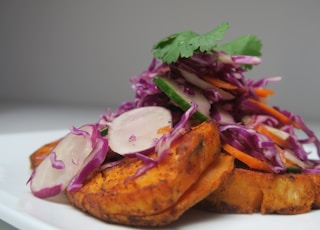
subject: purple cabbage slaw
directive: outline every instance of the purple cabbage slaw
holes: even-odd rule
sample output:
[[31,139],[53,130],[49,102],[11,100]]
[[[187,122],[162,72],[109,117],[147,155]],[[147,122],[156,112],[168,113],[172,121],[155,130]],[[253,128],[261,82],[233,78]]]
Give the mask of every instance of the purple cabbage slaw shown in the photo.
[[[106,129],[108,124],[112,119],[129,110],[140,107],[147,106],[162,106],[168,108],[172,111],[174,126],[174,130],[171,134],[165,135],[156,147],[159,159],[168,151],[169,147],[167,140],[176,138],[175,135],[181,127],[186,127],[190,122],[192,113],[196,110],[194,105],[185,113],[177,108],[165,94],[156,87],[152,80],[156,77],[164,77],[174,79],[185,85],[185,91],[191,93],[194,87],[200,88],[210,103],[211,107],[210,117],[218,122],[220,129],[220,136],[223,143],[227,143],[240,150],[256,158],[267,162],[275,173],[283,173],[287,171],[288,167],[284,164],[280,154],[279,147],[284,151],[289,151],[301,161],[306,162],[306,167],[299,168],[299,172],[320,173],[320,160],[316,159],[309,159],[309,152],[304,151],[304,144],[313,144],[319,157],[320,155],[320,141],[309,127],[308,127],[300,116],[288,111],[273,107],[299,125],[299,126],[306,136],[306,139],[300,139],[296,133],[295,128],[291,125],[283,124],[275,117],[249,103],[248,98],[259,100],[259,96],[255,93],[254,88],[265,88],[270,83],[280,81],[281,77],[262,78],[258,80],[246,79],[244,73],[248,70],[243,66],[248,64],[255,65],[260,64],[262,60],[258,57],[248,56],[231,56],[221,51],[213,51],[209,53],[197,53],[189,58],[181,58],[176,62],[169,64],[163,63],[156,59],[153,59],[148,69],[144,71],[139,75],[131,78],[132,89],[135,93],[134,101],[126,102],[122,103],[113,113],[109,110],[102,115],[98,123],[101,130]],[[264,124],[285,132],[289,134],[289,146],[284,149],[278,146],[267,136],[258,132],[253,127],[259,124]],[[228,90],[216,87],[202,80],[201,76],[211,76],[229,83],[242,90]],[[139,153],[134,156],[145,162],[145,167],[138,171],[135,176],[141,175],[144,172],[155,165],[157,161]],[[196,81],[197,86],[193,85]],[[182,118],[183,122],[179,123]]]

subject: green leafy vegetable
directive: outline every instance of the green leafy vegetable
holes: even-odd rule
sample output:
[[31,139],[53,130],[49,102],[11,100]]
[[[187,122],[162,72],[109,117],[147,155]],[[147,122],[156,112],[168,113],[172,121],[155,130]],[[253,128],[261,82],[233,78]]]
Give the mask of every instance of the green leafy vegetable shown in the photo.
[[190,38],[197,36],[198,35],[194,32],[190,31],[181,31],[181,32],[171,35],[163,39],[159,42],[153,46],[153,48],[154,56],[159,59],[162,59],[162,61],[168,63],[175,62],[180,57],[184,57],[186,58],[192,56],[194,52],[193,48],[190,46],[189,42]]
[[223,40],[226,32],[228,30],[229,26],[229,24],[228,23],[224,23],[219,26],[211,31],[205,34],[201,35],[197,35],[190,39],[189,44],[193,49],[193,51],[207,52],[213,50],[216,46],[217,41]]
[[240,55],[257,56],[261,56],[261,52],[260,52],[262,45],[261,41],[254,35],[245,35],[243,36],[238,38],[224,44],[215,48],[215,50],[222,51],[223,51],[231,55]]
[[218,46],[217,42],[223,40],[226,32],[229,28],[229,23],[222,23],[221,25],[209,32],[201,35],[189,30],[179,32],[171,35],[161,40],[153,46],[152,50],[155,57],[161,60],[165,63],[169,64],[176,61],[180,58],[186,58],[190,57],[195,53],[202,53],[209,52],[215,50],[219,51],[223,51],[231,55],[238,55],[261,56],[260,50],[262,46],[261,42],[256,36],[252,35],[246,35],[233,40],[222,45]]

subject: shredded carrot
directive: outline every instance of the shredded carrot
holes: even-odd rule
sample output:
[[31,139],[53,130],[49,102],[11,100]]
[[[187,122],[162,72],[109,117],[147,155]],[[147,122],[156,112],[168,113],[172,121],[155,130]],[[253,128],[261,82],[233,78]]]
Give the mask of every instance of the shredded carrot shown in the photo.
[[215,77],[209,76],[202,76],[202,79],[211,84],[215,86],[220,88],[225,89],[233,90],[238,88],[238,87],[228,82],[222,80]]
[[[222,80],[215,77],[209,76],[202,76],[201,78],[207,82],[217,87],[224,89],[232,90],[236,90],[236,89],[243,93],[247,92],[247,89],[242,88],[238,88],[238,87],[228,82]],[[261,88],[257,87],[258,88],[254,88],[255,93],[260,97],[266,97],[272,95],[276,94],[275,93],[273,90],[265,88]]]
[[245,153],[234,147],[229,144],[224,144],[222,147],[225,151],[251,168],[254,169],[270,172],[272,172],[272,171],[269,165],[265,162],[251,156]]
[[162,134],[169,133],[171,131],[171,127],[168,125],[163,127],[162,127],[157,130],[157,134]]
[[163,73],[167,73],[170,72],[170,67],[165,67],[161,69],[162,74]]
[[266,97],[272,95],[276,94],[275,93],[273,90],[265,88],[254,88],[254,90],[257,95],[257,96],[262,97]]
[[281,122],[285,124],[292,125],[296,128],[300,129],[300,128],[299,124],[298,124],[290,119],[290,118],[286,116],[277,110],[271,107],[266,104],[259,101],[255,100],[251,98],[248,98],[248,100],[249,102],[254,104],[259,107],[265,111],[269,114],[274,116],[275,117]]
[[269,137],[272,141],[282,147],[286,147],[285,148],[289,146],[289,142],[288,141],[281,138],[275,134],[271,132],[263,125],[257,125],[254,129],[260,133],[265,135]]

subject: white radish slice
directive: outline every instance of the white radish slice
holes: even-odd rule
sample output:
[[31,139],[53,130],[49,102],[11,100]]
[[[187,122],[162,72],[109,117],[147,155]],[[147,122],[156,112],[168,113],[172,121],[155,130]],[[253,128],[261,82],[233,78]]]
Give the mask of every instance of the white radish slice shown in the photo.
[[163,134],[160,129],[172,128],[172,117],[170,111],[162,107],[156,106],[148,106],[134,109],[126,112],[115,118],[111,123],[108,132],[109,147],[115,152],[119,154],[126,154],[145,151],[155,146],[156,143]]
[[91,172],[98,168],[103,162],[105,159],[108,149],[108,143],[107,139],[102,138],[98,138],[95,147],[85,161],[82,168],[77,174],[70,182],[67,188],[68,191],[74,191],[81,187],[83,182]]
[[[97,127],[93,125],[85,125],[80,127],[78,133],[71,132],[64,137],[59,143],[34,171],[30,179],[30,187],[33,194],[40,198],[46,198],[54,196],[64,191],[71,181],[85,166],[85,162],[90,154],[99,153],[101,162],[96,162],[94,165],[101,164],[105,157],[107,150],[107,140],[104,145],[99,144],[101,149],[105,152],[102,153],[98,151],[93,151],[97,143],[98,143],[104,140],[98,135]],[[86,169],[85,174],[91,173]],[[94,170],[93,166],[90,171]],[[94,157],[90,157],[95,159]]]
[[273,126],[264,125],[265,128],[270,132],[271,132],[278,137],[284,141],[288,140],[288,139],[290,136],[290,134],[286,132],[276,128],[272,127]]
[[201,89],[209,89],[211,88],[218,92],[222,97],[225,100],[230,100],[234,98],[234,95],[222,89],[212,85],[198,77],[196,74],[180,69],[180,71],[187,81]]

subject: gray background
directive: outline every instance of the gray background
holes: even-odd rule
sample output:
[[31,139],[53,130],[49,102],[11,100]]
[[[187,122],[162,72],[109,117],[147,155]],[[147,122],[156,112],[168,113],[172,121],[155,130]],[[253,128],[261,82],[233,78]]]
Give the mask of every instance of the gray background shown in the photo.
[[[209,0],[121,0],[107,1],[90,0],[86,1],[76,0],[0,0],[0,132],[14,132],[31,129],[35,126],[45,129],[61,127],[66,128],[75,121],[80,125],[94,118],[107,107],[115,107],[124,101],[133,99],[133,93],[130,87],[129,78],[138,74],[148,67],[152,56],[150,51],[153,44],[163,37],[180,30],[190,29],[200,33],[205,33],[223,22],[230,22],[231,28],[227,36],[227,40],[249,33],[257,34],[263,42],[263,63],[246,76],[256,78],[280,75],[284,78],[281,82],[269,86],[278,92],[269,103],[302,115],[306,120],[318,122],[320,117],[319,66],[320,42],[320,0],[223,0],[219,1]],[[0,220],[0,229],[14,229]]]
[[129,81],[130,77],[138,74],[147,68],[152,57],[151,48],[154,43],[165,36],[184,29],[190,29],[200,33],[205,33],[223,22],[230,22],[231,27],[227,35],[227,40],[249,33],[256,34],[263,42],[263,63],[246,76],[256,78],[280,75],[284,79],[280,82],[269,86],[278,92],[269,103],[302,115],[305,119],[316,120],[320,118],[319,66],[320,42],[320,1],[316,0],[273,0],[266,1],[252,0],[233,1],[227,0],[218,1],[208,0],[161,0],[155,1],[139,0],[91,1],[62,0],[58,1],[34,0],[0,0],[0,103],[42,103],[48,105],[55,104],[86,106],[92,106],[101,108],[115,107],[124,101],[134,99]]

